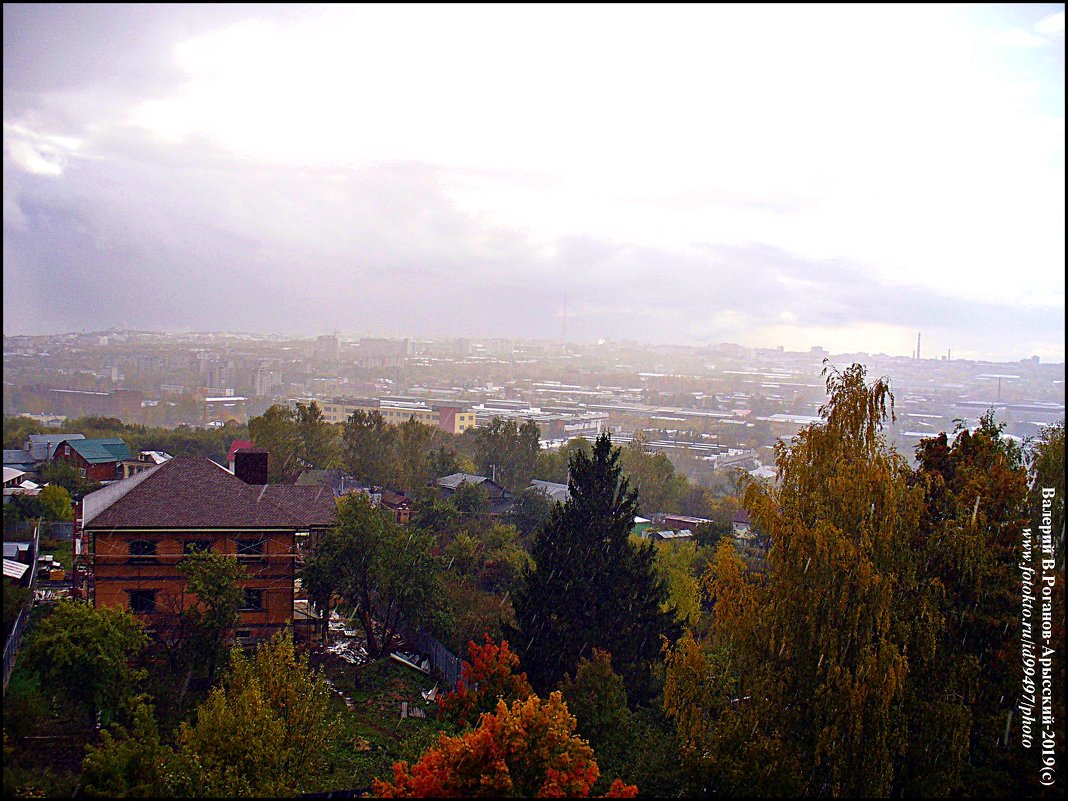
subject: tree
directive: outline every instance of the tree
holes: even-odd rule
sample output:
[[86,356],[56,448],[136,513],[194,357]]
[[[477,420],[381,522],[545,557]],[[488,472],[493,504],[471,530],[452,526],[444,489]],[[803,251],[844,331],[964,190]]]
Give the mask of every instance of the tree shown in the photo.
[[[821,421],[802,428],[790,446],[780,442],[775,449],[780,483],[774,487],[751,479],[746,482],[745,505],[757,525],[771,536],[767,574],[758,576],[747,569],[728,542],[720,543],[708,587],[713,606],[712,647],[726,651],[738,682],[736,709],[721,710],[715,740],[719,791],[780,794],[885,796],[890,792],[894,760],[904,739],[905,690],[910,658],[929,651],[936,620],[934,588],[917,580],[918,561],[910,547],[918,534],[923,492],[908,486],[909,465],[885,441],[882,422],[893,415],[893,398],[885,378],[866,385],[864,367],[856,363],[843,373],[827,368],[828,402],[820,409]],[[676,718],[691,719],[716,710],[689,710],[676,702]]]
[[[959,424],[951,443],[945,433],[921,441],[916,450],[918,469],[912,483],[924,491],[923,528],[914,544],[923,566],[922,577],[939,589],[938,606],[941,621],[931,659],[914,662],[909,689],[917,715],[911,718],[909,740],[914,746],[901,755],[896,784],[906,793],[950,794],[964,787],[994,795],[1030,794],[1039,788],[1028,786],[1018,767],[1022,754],[1008,745],[1004,724],[1017,702],[1020,657],[1020,536],[1027,523],[1027,477],[1020,448],[1003,434],[991,411],[981,416],[979,425],[972,431]],[[927,749],[933,742],[940,754],[936,757]]]
[[47,432],[47,427],[32,418],[21,415],[17,416],[3,416],[3,449],[8,450],[21,450],[30,434],[39,434]]
[[177,566],[177,570],[188,579],[187,592],[194,596],[192,604],[182,610],[182,615],[190,622],[193,635],[194,650],[198,658],[206,660],[208,680],[214,681],[217,663],[228,638],[240,618],[239,611],[245,600],[244,589],[237,583],[247,577],[245,568],[239,564],[235,556],[207,551],[196,551],[186,556]]
[[148,640],[139,621],[125,610],[106,607],[98,608],[79,602],[60,600],[50,614],[31,628],[24,654],[28,664],[40,674],[43,686],[56,697],[82,711],[90,721],[95,721],[99,713],[105,725],[123,700],[134,692],[137,684],[143,677],[143,672],[133,667],[130,662],[147,646]]
[[677,474],[671,461],[662,453],[649,454],[645,452],[646,437],[640,430],[622,451],[622,468],[630,483],[638,492],[643,508],[653,511],[675,511],[681,504],[682,499],[688,492],[689,486],[685,476]]
[[24,521],[38,520],[45,516],[45,510],[38,496],[20,494],[10,496],[10,501],[2,507],[5,520]]
[[441,610],[441,584],[440,567],[430,551],[433,538],[398,525],[390,513],[375,508],[367,494],[357,493],[343,497],[338,504],[338,524],[325,535],[313,554],[306,561],[302,574],[312,577],[313,595],[318,605],[335,593],[353,606],[366,635],[368,652],[372,659],[389,654],[401,619],[414,626],[433,621]]
[[66,490],[71,497],[79,499],[85,495],[92,482],[87,481],[72,464],[57,459],[47,464],[41,471],[41,479],[50,486],[60,487]]
[[554,506],[548,521],[536,535],[531,552],[535,567],[527,569],[514,601],[517,625],[508,635],[519,647],[523,663],[536,690],[550,689],[595,646],[609,651],[619,659],[631,703],[642,703],[651,692],[651,669],[659,654],[661,636],[674,638],[679,630],[673,611],[661,609],[669,594],[666,585],[656,572],[654,546],[631,544],[629,537],[637,509],[637,497],[621,474],[619,448],[613,448],[607,432],[597,439],[590,457],[579,451],[571,460],[568,502]]
[[700,623],[702,615],[702,597],[695,568],[699,561],[698,547],[694,542],[662,542],[653,544],[657,552],[656,566],[658,573],[664,580],[668,588],[668,597],[662,607],[666,612],[670,607],[674,609],[680,621],[694,628]]
[[536,422],[529,420],[518,426],[514,420],[505,421],[501,418],[494,418],[489,425],[476,430],[477,447],[475,460],[481,474],[492,478],[511,492],[518,493],[527,487],[532,479],[540,451],[540,430]]
[[[560,686],[561,693],[577,721],[577,732],[595,749],[603,775],[613,779],[622,777],[627,764],[627,757],[632,745],[632,716],[627,704],[627,696],[622,677],[612,669],[610,653],[594,647],[591,660],[584,657],[580,660],[574,678],[566,674]],[[650,743],[639,743],[639,747],[648,748]]]
[[427,468],[430,480],[432,480],[458,472],[463,472],[459,468],[459,461],[457,453],[453,448],[448,450],[443,446],[431,451],[428,455],[428,461]]
[[342,437],[343,461],[348,471],[356,478],[375,485],[387,485],[394,474],[393,460],[395,451],[396,435],[395,428],[389,425],[378,411],[366,412],[357,409],[345,422]]
[[429,455],[440,431],[437,427],[422,423],[410,418],[396,427],[395,431],[392,485],[406,492],[413,492],[419,488],[427,485],[433,477]]
[[440,498],[435,490],[425,487],[417,496],[412,517],[411,523],[414,528],[422,532],[439,536],[453,534],[460,522],[462,516],[460,510],[453,504]]
[[449,500],[456,509],[463,514],[470,515],[479,515],[488,512],[490,507],[488,494],[480,485],[463,481]]
[[[375,779],[371,790],[378,797],[587,797],[600,773],[590,746],[573,734],[576,724],[559,692],[554,692],[545,703],[535,695],[513,702],[510,707],[502,700],[498,702],[495,713],[483,715],[477,728],[454,737],[441,734],[437,745],[429,749],[413,767],[404,762],[395,764],[392,784]],[[615,780],[607,797],[635,797],[638,789]]]
[[5,577],[3,587],[3,615],[4,637],[6,643],[9,628],[14,624],[17,617],[26,606],[28,602],[33,596],[33,590],[28,587],[19,586],[13,579]]
[[268,476],[270,483],[281,483],[295,479],[303,468],[298,457],[301,447],[294,411],[285,406],[277,404],[268,408],[263,415],[251,418],[248,427],[250,436],[255,443],[269,452]]
[[513,523],[525,538],[529,538],[547,521],[551,508],[555,502],[544,492],[536,488],[529,488],[515,496],[513,505],[508,515],[509,521]]
[[[722,784],[743,786],[744,777],[735,781],[735,775],[744,773],[750,766],[744,762],[732,763],[727,757],[720,766],[720,757],[727,752],[731,744],[723,741],[728,734],[737,731],[726,718],[741,700],[729,668],[729,652],[725,649],[715,650],[697,641],[687,629],[682,638],[673,646],[665,646],[665,680],[662,702],[664,712],[675,724],[680,753],[687,773],[696,778],[700,785],[707,787],[709,776],[718,773]],[[734,557],[729,544],[723,544],[722,558],[732,562]]]
[[307,657],[297,657],[288,630],[260,645],[251,659],[235,648],[222,686],[215,688],[197,711],[196,723],[181,723],[175,750],[162,743],[152,708],[142,697],[132,699],[130,721],[102,733],[99,744],[88,746],[83,765],[82,787],[89,796],[132,797],[288,797],[311,789],[308,782],[327,762],[327,748],[338,732],[339,720],[329,713],[330,690],[324,679],[309,668]]
[[114,724],[102,732],[99,743],[87,745],[82,765],[81,788],[88,797],[137,798],[174,797],[181,781],[175,781],[178,766],[173,750],[161,743],[158,725],[152,707],[142,695],[133,700],[130,725]]
[[340,441],[335,427],[325,421],[322,410],[314,400],[307,404],[297,402],[295,416],[296,437],[298,442],[298,458],[303,467],[324,469],[339,466],[341,462]]
[[49,485],[42,488],[38,495],[38,500],[41,506],[43,519],[53,521],[72,521],[74,516],[71,497],[67,490],[60,486]]
[[591,443],[584,438],[578,437],[570,440],[561,448],[554,450],[542,450],[538,455],[533,478],[558,483],[566,483],[568,479],[568,473],[571,458],[578,452],[583,452],[588,456],[591,451]]
[[230,669],[222,687],[215,688],[198,710],[195,726],[183,723],[178,736],[178,755],[186,767],[186,795],[214,797],[293,796],[309,789],[309,781],[325,764],[328,745],[338,733],[339,720],[328,712],[331,691],[322,676],[310,670],[307,657],[297,657],[288,629],[258,647],[252,660],[237,649],[232,652]]
[[439,711],[444,717],[463,727],[475,724],[483,713],[492,713],[501,699],[508,703],[526,698],[533,692],[525,673],[519,672],[520,660],[510,649],[505,639],[497,646],[487,632],[484,636],[484,644],[479,646],[470,640],[468,644],[469,661],[464,659],[461,669],[461,678],[454,690],[439,696],[437,703]]
[[1033,445],[1030,472],[1032,486],[1030,500],[1032,512],[1032,529],[1037,532],[1042,524],[1043,496],[1042,489],[1053,490],[1053,497],[1045,499],[1050,501],[1050,521],[1051,537],[1058,554],[1063,555],[1064,537],[1065,446],[1065,425],[1062,421],[1054,425],[1044,427]]

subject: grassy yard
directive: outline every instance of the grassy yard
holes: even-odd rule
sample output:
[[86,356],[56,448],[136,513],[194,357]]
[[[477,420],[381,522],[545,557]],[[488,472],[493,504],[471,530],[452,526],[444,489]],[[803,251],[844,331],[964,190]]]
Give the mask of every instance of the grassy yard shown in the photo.
[[73,545],[71,540],[54,540],[42,538],[40,542],[39,555],[52,554],[54,559],[59,562],[64,570],[68,571],[72,569],[73,559]]
[[[392,764],[398,761],[415,762],[428,747],[437,741],[439,730],[454,733],[452,726],[437,721],[436,705],[423,701],[419,691],[433,687],[434,680],[391,659],[380,660],[358,669],[341,660],[328,657],[324,665],[326,674],[337,689],[351,700],[351,708],[339,693],[333,697],[333,706],[344,722],[334,750],[332,771],[317,778],[313,791],[369,789],[373,779],[392,780]],[[400,717],[401,707],[404,701],[428,713],[425,719]],[[359,688],[355,677],[359,672]]]

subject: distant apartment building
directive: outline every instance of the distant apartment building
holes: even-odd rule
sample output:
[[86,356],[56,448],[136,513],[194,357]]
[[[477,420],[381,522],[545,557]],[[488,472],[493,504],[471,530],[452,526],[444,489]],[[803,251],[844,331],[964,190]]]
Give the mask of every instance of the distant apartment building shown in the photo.
[[417,422],[437,427],[449,433],[458,434],[476,426],[476,414],[459,406],[446,404],[412,402],[408,401],[396,401],[388,399],[335,399],[327,401],[315,400],[322,409],[324,420],[329,423],[343,423],[356,411],[380,413],[387,423],[398,425],[413,419]]
[[331,335],[318,336],[315,341],[312,354],[314,358],[324,361],[333,362],[339,361],[340,353],[340,342],[337,336]]
[[410,352],[409,339],[396,340],[373,338],[361,338],[356,353],[356,365],[363,368],[379,368],[400,367],[404,365],[406,359]]

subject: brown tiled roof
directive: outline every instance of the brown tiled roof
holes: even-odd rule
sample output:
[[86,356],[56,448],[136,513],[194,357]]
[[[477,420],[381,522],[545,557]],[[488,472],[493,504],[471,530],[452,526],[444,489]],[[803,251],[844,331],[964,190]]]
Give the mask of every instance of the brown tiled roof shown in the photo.
[[327,489],[320,497],[290,490],[315,490],[320,488],[309,488],[248,485],[206,457],[176,457],[154,469],[151,475],[98,514],[85,527],[89,529],[140,528],[266,528],[270,527],[301,528],[311,525],[323,525],[329,513],[331,521],[334,508],[333,494]]
[[263,497],[296,515],[308,526],[332,526],[335,522],[336,505],[334,492],[330,486],[283,485],[267,485],[262,487],[264,491]]

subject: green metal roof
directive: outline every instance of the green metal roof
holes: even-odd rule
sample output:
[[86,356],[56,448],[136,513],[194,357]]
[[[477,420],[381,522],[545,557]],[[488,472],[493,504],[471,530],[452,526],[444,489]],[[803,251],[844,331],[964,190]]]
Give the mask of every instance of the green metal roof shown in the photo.
[[91,464],[113,462],[132,458],[130,452],[122,438],[99,438],[97,439],[69,440],[68,444],[87,462]]

